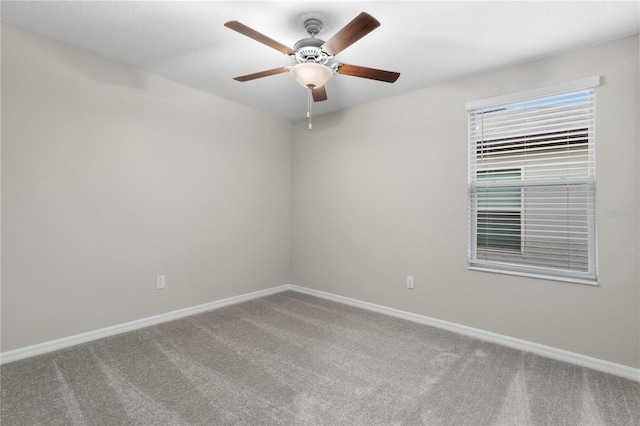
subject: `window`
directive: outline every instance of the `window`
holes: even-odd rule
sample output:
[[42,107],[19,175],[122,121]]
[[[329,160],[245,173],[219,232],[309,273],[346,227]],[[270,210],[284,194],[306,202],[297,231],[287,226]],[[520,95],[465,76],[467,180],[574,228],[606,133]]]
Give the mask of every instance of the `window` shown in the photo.
[[[520,253],[522,249],[521,202],[521,189],[517,187],[491,187],[489,188],[478,188],[477,193],[477,247],[484,249],[503,250]],[[477,171],[477,178],[478,182],[505,181],[518,181],[522,178],[520,169],[506,169],[504,170],[485,170]]]
[[508,96],[473,102],[467,105],[469,112],[469,228],[468,265],[470,269],[508,273],[595,284],[596,280],[595,231],[595,88],[599,82],[598,76],[583,80]]

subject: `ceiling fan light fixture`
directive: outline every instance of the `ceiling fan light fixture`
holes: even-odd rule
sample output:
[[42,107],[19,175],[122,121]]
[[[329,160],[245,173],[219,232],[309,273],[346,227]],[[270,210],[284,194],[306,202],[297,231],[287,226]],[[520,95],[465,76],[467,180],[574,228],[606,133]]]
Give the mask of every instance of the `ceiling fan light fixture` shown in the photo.
[[291,75],[305,88],[317,88],[323,86],[333,75],[333,70],[329,67],[322,64],[310,62],[306,62],[304,63],[300,63],[293,66],[290,71]]

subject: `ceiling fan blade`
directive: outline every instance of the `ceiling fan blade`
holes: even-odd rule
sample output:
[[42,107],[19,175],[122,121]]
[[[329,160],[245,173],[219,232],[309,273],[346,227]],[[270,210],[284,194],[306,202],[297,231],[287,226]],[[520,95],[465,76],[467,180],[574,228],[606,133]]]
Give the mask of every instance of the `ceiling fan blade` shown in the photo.
[[290,48],[260,33],[241,23],[237,21],[229,21],[224,24],[225,26],[259,42],[264,44],[287,55],[293,55],[295,52]]
[[326,90],[324,85],[317,88],[312,89],[312,94],[314,102],[318,102],[327,100],[327,95]]
[[288,68],[284,67],[279,67],[281,68],[277,68],[260,72],[242,76],[234,77],[234,80],[244,82],[273,75],[288,72]]
[[372,15],[362,12],[355,18],[327,41],[326,41],[322,47],[323,50],[331,55],[335,56],[342,51],[369,33],[381,25]]
[[339,74],[359,77],[391,83],[395,82],[400,77],[400,73],[376,69],[353,65],[343,64],[338,66],[336,72]]

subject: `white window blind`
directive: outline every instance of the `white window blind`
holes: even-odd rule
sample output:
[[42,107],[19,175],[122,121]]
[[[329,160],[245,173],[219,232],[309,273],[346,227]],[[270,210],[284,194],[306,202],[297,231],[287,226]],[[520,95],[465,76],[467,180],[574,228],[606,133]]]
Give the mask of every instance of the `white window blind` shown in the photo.
[[542,277],[595,284],[597,277],[596,265],[595,198],[595,88],[598,78],[580,80],[576,89],[576,82],[540,91],[541,95],[523,91],[523,98],[509,94],[506,104],[495,98],[486,103],[476,102],[469,111],[469,225],[468,262],[469,268]]

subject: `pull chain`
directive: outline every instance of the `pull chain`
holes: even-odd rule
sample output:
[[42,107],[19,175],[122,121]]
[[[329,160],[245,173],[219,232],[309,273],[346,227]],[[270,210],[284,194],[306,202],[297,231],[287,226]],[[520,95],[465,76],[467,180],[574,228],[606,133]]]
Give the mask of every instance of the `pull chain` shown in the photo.
[[308,129],[310,131],[312,130],[311,117],[312,96],[312,91],[313,89],[311,85],[309,85],[308,88],[308,102],[307,119],[309,120]]

